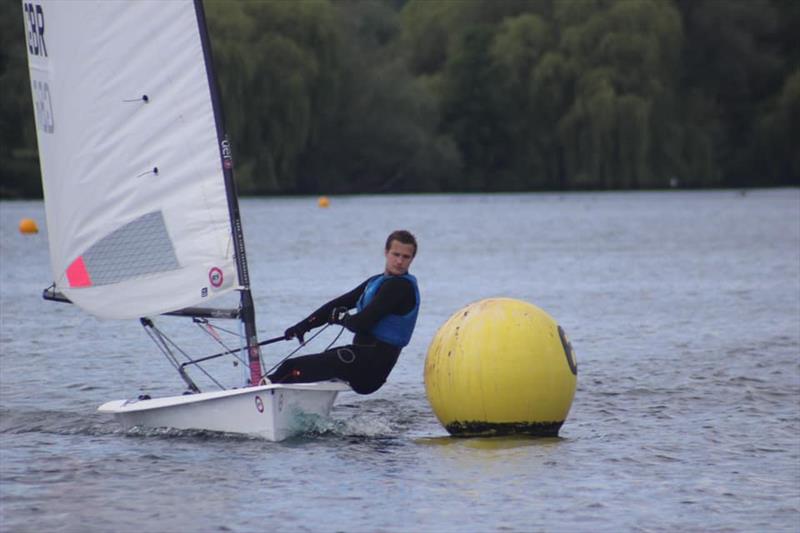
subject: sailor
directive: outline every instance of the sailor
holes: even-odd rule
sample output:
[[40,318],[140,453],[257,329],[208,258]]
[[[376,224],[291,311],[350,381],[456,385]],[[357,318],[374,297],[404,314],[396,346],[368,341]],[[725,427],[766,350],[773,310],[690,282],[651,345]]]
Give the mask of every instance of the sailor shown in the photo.
[[[414,329],[420,304],[420,295],[416,278],[407,272],[418,250],[415,237],[405,229],[391,232],[385,243],[385,269],[383,273],[371,277],[352,290],[326,303],[307,317],[285,331],[285,339],[297,338],[302,344],[305,332],[325,324],[339,324],[355,334],[351,344],[330,349],[324,352],[285,360],[268,378],[271,383],[312,382],[337,379],[347,382],[356,393],[363,394],[373,393],[381,387],[396,363],[402,348],[409,343]],[[348,314],[353,308],[357,312]]]

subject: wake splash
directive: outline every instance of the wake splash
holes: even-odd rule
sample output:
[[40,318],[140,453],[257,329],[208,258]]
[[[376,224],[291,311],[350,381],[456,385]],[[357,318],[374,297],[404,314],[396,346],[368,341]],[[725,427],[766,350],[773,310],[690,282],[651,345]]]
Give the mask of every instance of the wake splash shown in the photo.
[[[103,414],[52,410],[1,408],[0,413],[0,435],[48,434],[52,435],[97,437],[108,436],[172,439],[205,440],[262,441],[265,439],[255,435],[219,432],[205,430],[135,427],[125,430],[111,417]],[[348,418],[332,418],[300,413],[296,415],[296,434],[288,441],[315,440],[322,438],[378,438],[396,435],[397,431],[386,417],[376,414],[356,414]]]
[[355,437],[376,438],[394,436],[397,432],[385,417],[371,414],[359,415],[347,419],[338,418],[322,417],[318,415],[298,414],[297,419],[297,425],[298,435],[294,438],[301,437],[313,437],[317,436],[332,437],[343,437],[350,438]]

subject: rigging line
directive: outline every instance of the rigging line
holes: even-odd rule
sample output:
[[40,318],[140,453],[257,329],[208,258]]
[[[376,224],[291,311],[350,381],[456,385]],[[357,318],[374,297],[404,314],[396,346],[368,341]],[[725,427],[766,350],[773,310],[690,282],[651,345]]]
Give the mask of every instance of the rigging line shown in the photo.
[[[226,390],[226,388],[198,363],[197,363],[182,349],[173,341],[159,330],[152,321],[148,320],[150,322],[146,327],[152,328],[164,344],[165,348],[169,345],[184,356],[188,362],[192,363],[218,387],[222,390]],[[179,373],[183,374],[184,372],[180,364],[177,368]],[[177,364],[177,358],[170,354]]]
[[[182,349],[173,341],[167,337],[164,338],[179,352],[186,358],[187,362],[193,364],[207,377],[218,387],[222,390],[226,390],[226,388],[198,363],[194,360]],[[179,371],[185,371],[182,364],[179,369]]]
[[[202,323],[195,322],[200,329],[207,335],[213,339],[227,351],[226,353],[233,355],[233,357],[241,363],[246,364],[243,358],[236,354],[242,351],[242,348],[237,349],[233,350],[221,340],[221,338],[216,337],[201,324]],[[211,326],[209,325],[206,320],[206,325]]]
[[[291,351],[288,355],[276,363],[268,370],[261,375],[262,378],[280,366],[281,362],[282,363],[301,350],[309,343],[319,336],[319,334],[326,330],[330,324],[325,324],[325,327],[312,335],[307,341],[300,343],[300,346]],[[327,351],[342,335],[344,331],[344,325],[334,340],[322,351]]]
[[324,351],[328,351],[333,345],[335,343],[336,343],[341,336],[345,329],[345,328],[346,327],[342,326],[339,332],[336,336],[331,342],[325,349]]
[[294,350],[280,360],[272,367],[261,375],[262,378],[267,375],[274,370],[281,364],[307,345],[315,338],[318,336],[330,326],[330,324],[327,324],[318,331],[307,340],[303,342]]
[[176,357],[171,352],[163,334],[155,328],[151,320],[142,318],[141,322],[144,327],[146,332],[165,356],[168,360],[175,368],[190,390],[199,394],[200,390],[190,377],[187,374],[183,368],[178,365]]
[[179,365],[176,359],[165,344],[163,340],[160,335],[146,327],[145,326],[145,330],[147,334],[162,353],[168,360],[173,366],[175,370],[179,370]]
[[240,331],[234,331],[220,326],[216,323],[212,324],[207,318],[192,317],[193,322],[198,323],[206,324],[210,326],[217,330],[222,331],[236,337],[240,338],[244,338],[244,334]]
[[176,370],[187,385],[189,389],[195,392],[200,392],[200,390],[184,370],[178,363],[177,359],[169,348],[168,339],[162,332],[155,327],[151,320],[147,319],[142,319],[142,323],[148,334],[153,340],[168,360],[172,363]]
[[[245,345],[245,347],[227,351],[204,357],[197,361],[205,360],[209,360],[218,357],[241,351],[246,350],[247,348]],[[257,346],[262,346],[282,341],[287,340],[284,336],[281,336],[265,340],[257,343]]]

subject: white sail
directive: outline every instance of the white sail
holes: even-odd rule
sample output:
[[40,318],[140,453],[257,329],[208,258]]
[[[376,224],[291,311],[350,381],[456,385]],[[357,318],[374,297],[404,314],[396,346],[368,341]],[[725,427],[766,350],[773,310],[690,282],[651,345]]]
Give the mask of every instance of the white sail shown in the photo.
[[98,1],[22,0],[45,200],[52,272],[58,290],[83,309],[101,318],[131,318],[166,312],[198,304],[239,287],[229,212],[218,138],[195,5],[191,0],[151,1]]

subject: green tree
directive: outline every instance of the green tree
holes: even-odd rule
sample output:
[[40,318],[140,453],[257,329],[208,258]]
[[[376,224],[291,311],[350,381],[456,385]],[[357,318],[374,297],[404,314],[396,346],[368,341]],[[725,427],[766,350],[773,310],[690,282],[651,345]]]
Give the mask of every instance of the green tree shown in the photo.
[[19,2],[0,2],[0,86],[2,93],[0,100],[0,197],[41,197],[42,191],[38,158],[26,53],[26,43],[21,6]]
[[340,37],[332,6],[323,0],[309,0],[302,2],[207,2],[208,18],[229,126],[238,161],[238,175],[244,191],[263,193],[297,189],[297,159],[318,136],[325,117],[337,102],[340,79]]
[[507,18],[528,12],[549,12],[553,0],[451,0],[411,0],[403,7],[402,14],[403,46],[412,72],[417,75],[434,75],[440,73],[445,68],[451,55],[459,48],[463,32],[474,26],[484,25],[493,27]]
[[559,136],[564,145],[566,171],[576,187],[629,188],[665,186],[668,175],[674,174],[681,165],[675,159],[676,150],[670,141],[677,129],[674,104],[669,94],[677,88],[682,32],[679,14],[670,3],[658,0],[619,1],[597,0],[593,2],[561,2],[556,5],[555,18],[561,28],[560,51],[567,59],[576,75],[573,102],[559,123]]
[[[674,177],[684,186],[798,185],[797,127],[800,96],[800,49],[795,44],[800,5],[796,0],[361,0],[273,2],[204,0],[241,190],[246,193],[289,193],[666,187]],[[37,195],[41,192],[21,10],[17,2],[0,2],[0,166],[0,196]]]
[[410,73],[399,48],[400,20],[398,12],[387,2],[336,2],[338,24],[341,29],[343,62],[339,100],[323,123],[319,139],[309,145],[300,158],[298,191],[333,193],[424,191],[440,191],[445,177],[459,174],[460,158],[451,140],[437,135],[438,103]]
[[786,80],[777,97],[766,105],[768,111],[761,116],[758,128],[758,143],[759,165],[769,177],[773,183],[784,185],[795,185],[800,184],[800,152],[797,148],[797,141],[800,137],[800,69],[796,69]]
[[508,172],[510,153],[509,149],[508,129],[505,125],[504,106],[500,100],[502,93],[496,90],[497,71],[489,53],[493,34],[492,27],[482,25],[470,27],[463,32],[460,46],[451,56],[446,67],[442,101],[442,128],[454,139],[462,155],[465,167],[465,174],[460,182],[448,185],[463,190],[501,190],[520,187],[512,182],[514,175]]
[[[788,70],[781,52],[782,46],[776,39],[779,35],[780,24],[774,2],[767,0],[677,0],[686,30],[686,41],[682,60],[684,72],[683,85],[689,148],[700,161],[699,168],[706,166],[704,161],[712,160],[715,174],[720,176],[720,182],[700,182],[705,185],[718,184],[738,186],[761,181],[755,138],[759,109],[778,92]],[[697,161],[690,157],[690,168]]]
[[556,52],[557,41],[555,27],[540,14],[526,13],[503,21],[497,31],[491,49],[492,60],[498,66],[497,89],[506,94],[502,100],[505,104],[504,116],[511,153],[509,171],[519,178],[521,188],[547,188],[563,184],[564,174],[560,146],[554,134],[558,121],[566,109],[567,102],[563,95],[571,91],[569,84],[573,77],[564,64],[562,56]]
[[414,29],[409,30],[412,66],[421,76],[442,78],[431,86],[441,100],[442,132],[455,138],[465,163],[467,188],[478,189],[645,187],[663,186],[684,167],[681,150],[683,132],[679,116],[679,100],[673,95],[678,87],[683,36],[680,15],[671,2],[664,0],[563,0],[555,2],[502,3],[502,17],[488,9],[488,2],[441,3],[426,13],[423,3],[410,2],[404,11],[406,25],[414,21],[418,28],[434,27],[435,47]]

